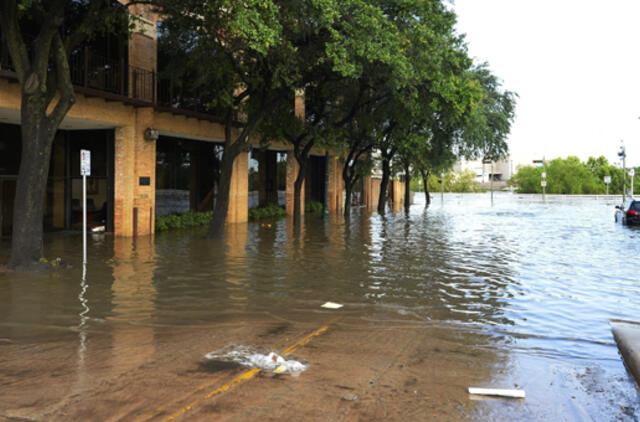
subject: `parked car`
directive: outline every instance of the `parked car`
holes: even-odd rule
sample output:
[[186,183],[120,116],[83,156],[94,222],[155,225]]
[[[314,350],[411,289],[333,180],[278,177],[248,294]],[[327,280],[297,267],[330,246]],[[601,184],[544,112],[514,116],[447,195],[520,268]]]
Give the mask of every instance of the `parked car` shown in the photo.
[[618,205],[616,207],[615,217],[615,221],[627,225],[640,225],[640,200],[629,198],[622,206]]

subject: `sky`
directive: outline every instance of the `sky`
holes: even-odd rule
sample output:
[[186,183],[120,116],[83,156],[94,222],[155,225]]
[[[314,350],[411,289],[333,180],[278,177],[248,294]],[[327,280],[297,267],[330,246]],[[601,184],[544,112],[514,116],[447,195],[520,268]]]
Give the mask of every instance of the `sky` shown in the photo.
[[516,115],[509,138],[510,153],[515,165],[532,163],[533,159],[550,159],[575,155],[584,161],[590,156],[605,156],[611,163],[620,162],[617,154],[623,139],[627,154],[627,165],[640,166],[640,0],[454,0],[453,6],[458,16],[457,32],[465,33],[470,55],[479,63],[488,61],[491,71],[502,80],[504,88],[518,94]]

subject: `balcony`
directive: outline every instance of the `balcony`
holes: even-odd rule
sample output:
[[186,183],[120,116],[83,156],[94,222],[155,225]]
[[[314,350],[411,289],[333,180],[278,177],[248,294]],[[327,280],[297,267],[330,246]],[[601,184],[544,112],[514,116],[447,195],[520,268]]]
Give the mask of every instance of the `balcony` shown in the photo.
[[[69,60],[71,79],[76,92],[89,97],[100,97],[110,101],[119,101],[138,107],[153,107],[159,111],[188,116],[211,121],[220,121],[213,114],[209,113],[205,107],[206,101],[199,95],[198,90],[190,91],[176,88],[171,80],[158,80],[156,72],[128,65],[125,60],[115,61],[107,58],[85,47],[73,53]],[[4,42],[0,39],[0,77],[15,81],[17,77]]]

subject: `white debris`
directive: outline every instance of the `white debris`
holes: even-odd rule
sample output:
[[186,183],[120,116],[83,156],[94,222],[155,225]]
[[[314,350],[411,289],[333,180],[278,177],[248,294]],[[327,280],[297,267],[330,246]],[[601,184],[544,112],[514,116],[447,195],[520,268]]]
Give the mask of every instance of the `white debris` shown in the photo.
[[97,227],[94,227],[90,230],[94,233],[104,233],[105,231],[105,226],[95,226]]
[[502,397],[517,398],[525,398],[525,390],[506,389],[484,388],[477,388],[469,387],[468,390],[469,394],[480,395],[498,396]]
[[246,367],[255,368],[280,374],[291,374],[295,376],[307,369],[309,365],[293,359],[287,360],[273,351],[267,352],[260,348],[240,345],[230,345],[220,350],[207,353],[204,357],[209,360],[237,363]]
[[332,302],[326,302],[325,304],[321,305],[321,307],[329,309],[339,309],[343,307],[343,305],[341,304],[336,303]]

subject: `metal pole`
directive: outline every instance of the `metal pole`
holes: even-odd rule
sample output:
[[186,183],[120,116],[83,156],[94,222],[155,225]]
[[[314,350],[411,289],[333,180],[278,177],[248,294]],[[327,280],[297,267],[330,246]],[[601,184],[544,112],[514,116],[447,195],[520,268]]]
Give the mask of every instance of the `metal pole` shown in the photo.
[[86,194],[86,174],[83,174],[82,178],[83,182],[83,264],[87,264],[87,215],[86,211],[87,207]]
[[445,174],[443,173],[441,173],[441,201],[443,205],[444,197],[444,178]]

